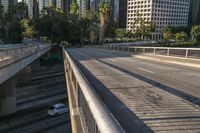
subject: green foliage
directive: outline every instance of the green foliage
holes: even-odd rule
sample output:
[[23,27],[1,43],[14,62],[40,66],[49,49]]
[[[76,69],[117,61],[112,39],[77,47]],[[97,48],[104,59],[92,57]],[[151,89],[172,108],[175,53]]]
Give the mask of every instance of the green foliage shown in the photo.
[[105,33],[107,26],[111,11],[111,7],[110,2],[105,2],[105,1],[101,3],[99,7],[100,21],[100,26],[99,39],[99,43],[102,44],[104,39]]
[[178,41],[186,41],[188,37],[188,35],[184,32],[179,32],[181,33],[176,33],[175,35],[175,39]]
[[126,35],[126,29],[116,29],[116,35],[120,37],[125,37]]
[[170,39],[174,39],[174,35],[172,31],[172,27],[170,26],[166,26],[166,27],[162,29],[163,37],[164,40],[169,41]]
[[114,21],[115,22],[109,22],[105,32],[105,36],[109,38],[113,38],[116,37],[116,30],[118,26],[118,22]]
[[192,38],[193,41],[196,42],[200,42],[200,25],[194,25],[192,28],[191,32]]
[[141,16],[138,12],[137,17],[133,24],[132,29],[133,32],[135,37],[140,39],[141,41],[141,38],[149,38],[151,34],[151,33],[155,31],[155,24],[153,22],[144,20],[144,19],[139,16]]
[[6,43],[20,43],[22,40],[22,29],[20,21],[22,17],[21,16],[22,11],[25,12],[26,8],[25,9],[26,5],[23,3],[18,3],[18,4],[13,6],[9,6],[9,7],[6,13],[3,13],[3,15],[1,15],[2,19],[1,24],[2,22],[3,26],[1,26],[1,30],[2,40]]
[[79,7],[77,1],[78,0],[72,0],[70,7],[70,13],[73,17],[74,16],[78,15],[79,11]]
[[89,32],[88,28],[90,24],[90,22],[88,19],[84,18],[80,18],[69,15],[71,16],[69,16],[64,13],[56,8],[52,7],[49,8],[47,8],[43,11],[46,12],[46,13],[42,15],[39,19],[35,20],[34,21],[34,30],[35,28],[38,33],[38,36],[42,36],[43,38],[45,37],[53,43],[59,44],[63,42],[68,42],[74,44],[74,45],[79,44],[83,44],[84,40],[86,40],[88,37]]
[[34,30],[32,24],[31,26],[30,20],[26,19],[22,19],[24,20],[21,20],[22,30],[23,28],[23,31],[22,35],[23,33],[23,37],[31,39],[32,37],[33,39],[34,34]]
[[167,31],[163,33],[163,39],[167,41],[171,40],[169,39],[174,39],[174,34],[172,32],[168,31]]
[[110,2],[107,2],[105,1],[101,3],[99,7],[99,12],[101,17],[99,18],[103,20],[101,21],[108,22],[110,15],[111,11],[111,7]]
[[130,31],[128,31],[125,33],[125,37],[132,38],[133,38],[135,34]]

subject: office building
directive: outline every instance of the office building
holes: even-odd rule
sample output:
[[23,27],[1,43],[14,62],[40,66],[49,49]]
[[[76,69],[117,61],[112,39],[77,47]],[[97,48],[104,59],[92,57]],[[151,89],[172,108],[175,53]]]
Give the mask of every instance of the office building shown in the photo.
[[134,32],[133,25],[135,21],[139,17],[145,20],[145,21],[149,21],[154,23],[156,27],[155,33],[152,33],[152,39],[155,40],[160,39],[162,38],[162,34],[161,31],[165,26],[170,25],[175,27],[182,26],[187,26],[188,24],[188,20],[189,10],[190,0],[128,0],[127,9],[128,10],[127,13],[127,31],[130,31]]
[[50,1],[48,0],[38,0],[38,1],[39,14],[41,14],[44,8],[48,8],[50,4]]
[[8,6],[11,6],[17,4],[17,0],[0,0],[0,4],[4,7],[4,11],[7,11],[8,10]]
[[90,0],[77,0],[77,1],[79,8],[79,15],[81,16],[85,14],[87,10],[88,11],[90,8]]
[[28,15],[29,19],[32,19],[34,14],[34,5],[33,1],[35,0],[25,0],[23,1],[27,4],[28,8]]
[[200,24],[200,0],[190,0],[190,10],[189,21],[189,25]]

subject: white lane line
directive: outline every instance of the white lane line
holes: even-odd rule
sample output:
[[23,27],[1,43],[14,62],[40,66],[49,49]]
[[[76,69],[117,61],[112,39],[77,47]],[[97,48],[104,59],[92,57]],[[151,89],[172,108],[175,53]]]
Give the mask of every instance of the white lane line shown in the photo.
[[138,67],[137,69],[144,71],[149,73],[154,74],[154,72],[146,69],[140,68]]

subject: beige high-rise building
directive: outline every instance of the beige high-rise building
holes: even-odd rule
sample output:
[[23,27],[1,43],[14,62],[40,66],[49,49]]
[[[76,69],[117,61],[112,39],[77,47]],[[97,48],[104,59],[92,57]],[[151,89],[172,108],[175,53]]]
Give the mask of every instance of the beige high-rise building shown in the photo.
[[149,21],[154,23],[156,27],[155,32],[156,33],[152,33],[152,38],[153,40],[157,40],[162,38],[162,34],[161,31],[165,26],[169,25],[177,27],[178,26],[187,26],[188,24],[188,20],[189,10],[190,0],[128,0],[127,11],[127,25],[126,27],[127,31],[133,31],[134,33],[133,25],[135,21],[138,17],[142,18],[146,21]]

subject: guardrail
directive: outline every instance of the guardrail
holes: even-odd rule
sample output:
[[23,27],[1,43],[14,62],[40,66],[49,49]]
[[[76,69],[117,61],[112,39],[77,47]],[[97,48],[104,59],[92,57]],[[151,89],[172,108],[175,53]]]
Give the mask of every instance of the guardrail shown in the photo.
[[8,48],[0,49],[0,68],[5,66],[16,61],[32,54],[38,51],[39,50],[45,49],[51,46],[49,45],[51,44],[46,44],[40,45],[42,44],[35,45],[35,44],[33,45],[24,45],[16,47]]
[[129,46],[117,45],[119,46],[109,45],[104,45],[103,48],[109,50],[116,50],[123,51],[134,52],[136,54],[147,54],[156,55],[169,56],[178,57],[194,59],[200,59],[200,48],[179,48],[163,47],[141,47]]
[[[120,126],[113,116],[112,116],[110,111],[108,109],[95,91],[94,89],[84,77],[79,69],[72,59],[67,51],[63,48],[64,61],[66,78],[67,82],[68,90],[68,94],[70,107],[72,126],[72,130],[74,133],[76,132],[81,132],[80,130],[78,131],[75,129],[78,128],[74,126],[73,123],[76,123],[74,118],[73,117],[75,111],[76,109],[79,117],[80,117],[81,125],[83,132],[96,133],[121,133],[125,131],[120,127]],[[72,100],[71,95],[73,95],[73,96],[75,100],[75,105],[71,105],[73,101]],[[70,94],[71,90],[73,94]]]

